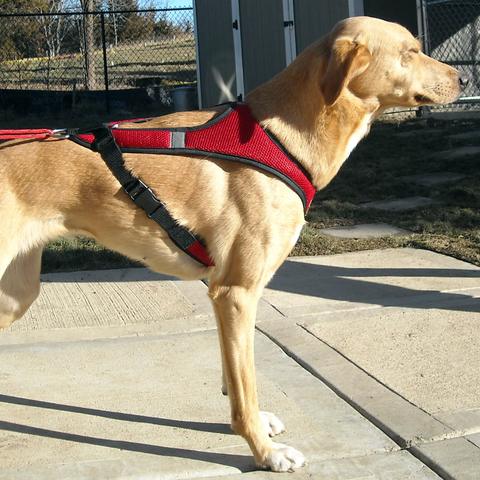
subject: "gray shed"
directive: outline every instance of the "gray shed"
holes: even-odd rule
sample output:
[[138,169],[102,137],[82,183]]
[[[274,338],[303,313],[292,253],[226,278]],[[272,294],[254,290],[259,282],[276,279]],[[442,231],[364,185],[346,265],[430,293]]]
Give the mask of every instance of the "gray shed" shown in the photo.
[[199,103],[203,108],[244,97],[247,93],[268,80],[285,68],[302,51],[312,43],[329,32],[334,25],[341,19],[353,16],[364,15],[374,16],[403,24],[415,34],[418,34],[417,10],[417,0],[405,0],[401,2],[385,2],[385,0],[194,0],[195,28],[197,52]]

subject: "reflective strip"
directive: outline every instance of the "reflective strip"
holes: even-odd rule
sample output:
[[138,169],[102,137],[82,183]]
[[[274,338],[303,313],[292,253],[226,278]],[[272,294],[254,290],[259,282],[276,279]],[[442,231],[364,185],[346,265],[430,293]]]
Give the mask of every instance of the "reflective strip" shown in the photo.
[[170,148],[179,148],[184,149],[185,147],[185,132],[181,132],[173,131],[171,133],[171,141]]

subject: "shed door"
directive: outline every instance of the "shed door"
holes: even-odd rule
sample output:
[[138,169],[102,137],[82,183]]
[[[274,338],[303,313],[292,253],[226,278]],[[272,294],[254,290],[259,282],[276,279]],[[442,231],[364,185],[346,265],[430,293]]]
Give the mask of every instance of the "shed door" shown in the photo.
[[[270,79],[286,67],[286,53],[283,2],[278,0],[241,0],[232,0],[233,4],[237,3],[239,16],[238,22],[239,30],[237,34],[237,42],[240,41],[243,72],[243,92],[240,88],[238,92],[242,97]],[[242,73],[237,70],[237,79]],[[233,12],[236,6],[232,5]],[[240,86],[240,81],[237,86]]]
[[197,55],[197,78],[199,90],[199,101],[201,109],[225,102],[235,100],[237,88],[236,81],[236,70],[234,50],[234,39],[232,33],[232,12],[230,2],[223,0],[211,0],[207,2],[201,1],[194,2],[195,15],[196,21],[195,28]]

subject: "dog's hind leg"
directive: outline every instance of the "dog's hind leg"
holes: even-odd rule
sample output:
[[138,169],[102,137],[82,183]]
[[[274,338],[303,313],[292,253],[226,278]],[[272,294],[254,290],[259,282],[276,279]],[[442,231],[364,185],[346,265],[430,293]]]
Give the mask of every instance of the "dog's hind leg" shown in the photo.
[[0,328],[8,326],[16,320],[22,317],[34,301],[38,296],[40,289],[40,278],[41,259],[43,247],[36,247],[25,253],[23,252],[14,257],[9,264],[0,278]]
[[271,440],[262,420],[258,407],[254,362],[254,343],[255,321],[257,306],[260,295],[259,288],[254,289],[237,285],[230,286],[217,284],[213,281],[210,286],[210,294],[216,312],[222,351],[222,357],[231,406],[232,430],[246,439],[254,455],[256,461],[262,468],[270,468],[275,471],[291,471],[303,465],[305,458],[301,453],[290,447],[275,443]]
[[[16,215],[6,219],[0,231],[0,328],[8,326],[14,321],[22,317],[39,294],[40,288],[40,281],[41,257],[44,246],[51,240],[67,234],[67,230],[64,224],[64,217],[60,215],[45,219],[35,220],[25,218],[20,212]],[[14,211],[21,212],[18,205],[13,204]]]

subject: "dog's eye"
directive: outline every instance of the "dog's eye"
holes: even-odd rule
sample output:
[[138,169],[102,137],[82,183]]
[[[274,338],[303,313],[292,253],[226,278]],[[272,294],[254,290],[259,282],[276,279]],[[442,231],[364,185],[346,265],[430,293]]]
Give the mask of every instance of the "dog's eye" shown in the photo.
[[413,49],[404,50],[402,54],[401,55],[401,65],[404,67],[411,65],[414,60],[413,60],[419,52],[420,51],[416,48],[411,48]]

